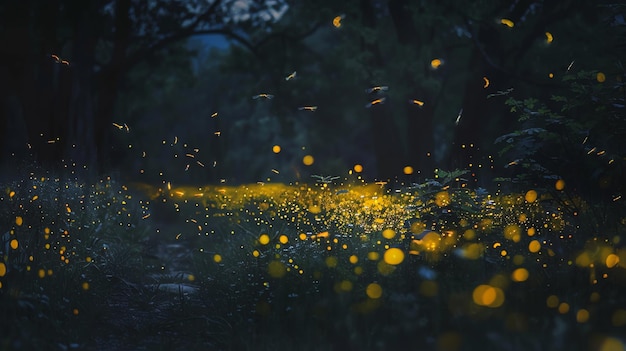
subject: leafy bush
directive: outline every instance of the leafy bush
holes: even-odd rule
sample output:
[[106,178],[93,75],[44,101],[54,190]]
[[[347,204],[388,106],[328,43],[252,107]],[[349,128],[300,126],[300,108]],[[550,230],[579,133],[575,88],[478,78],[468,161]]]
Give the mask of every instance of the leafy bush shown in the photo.
[[536,98],[518,99],[511,97],[506,102],[514,113],[518,114],[519,129],[498,138],[495,143],[502,145],[501,154],[508,158],[512,176],[504,179],[526,187],[531,186],[550,193],[567,212],[576,216],[584,212],[589,215],[582,223],[591,222],[595,225],[586,228],[595,232],[609,230],[614,233],[624,225],[623,213],[625,201],[622,197],[626,189],[624,183],[626,147],[626,110],[624,96],[626,73],[622,72],[607,74],[596,71],[584,71],[566,74],[562,80],[569,89],[561,94],[552,96],[548,102]]

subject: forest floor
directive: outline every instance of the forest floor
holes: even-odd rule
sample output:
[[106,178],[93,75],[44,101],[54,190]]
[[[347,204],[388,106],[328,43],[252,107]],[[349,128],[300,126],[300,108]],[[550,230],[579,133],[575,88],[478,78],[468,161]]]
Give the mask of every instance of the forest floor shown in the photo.
[[0,271],[1,350],[47,349],[52,350],[376,350],[401,349],[436,350],[581,350],[622,351],[626,347],[626,252],[621,245],[622,231],[609,231],[590,237],[582,227],[587,221],[576,222],[556,203],[555,194],[543,189],[496,196],[443,183],[392,190],[376,184],[251,185],[236,187],[176,188],[161,193],[133,192],[113,182],[86,189],[81,185],[59,197],[59,183],[31,180],[9,185],[1,200],[6,209],[1,222],[10,229],[3,235],[4,261]]

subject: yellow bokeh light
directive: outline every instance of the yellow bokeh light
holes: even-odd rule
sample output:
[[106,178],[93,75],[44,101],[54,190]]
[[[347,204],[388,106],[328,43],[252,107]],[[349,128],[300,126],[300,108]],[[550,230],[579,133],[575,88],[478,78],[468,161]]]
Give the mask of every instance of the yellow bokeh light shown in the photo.
[[0,262],[0,277],[6,276],[5,275],[7,270],[6,269],[6,265],[2,262]]
[[514,224],[509,224],[511,225],[507,225],[504,229],[504,237],[515,242],[519,242],[521,238],[521,229],[518,225]]
[[582,323],[584,323],[588,321],[589,317],[589,311],[585,309],[581,309],[577,311],[576,318],[577,322]]
[[387,263],[383,260],[382,260],[377,263],[377,272],[384,276],[388,276],[389,275],[395,271],[396,267]]
[[309,155],[305,155],[302,160],[303,164],[307,166],[311,166],[314,162],[314,160],[313,156]]
[[601,351],[625,351],[626,347],[623,342],[619,339],[614,337],[604,337],[597,343],[599,344],[596,350]]
[[23,223],[23,218],[21,216],[17,216],[15,220],[15,224],[18,226],[21,226]]
[[442,192],[438,192],[435,196],[435,204],[440,207],[444,207],[449,205],[451,202],[450,194],[446,191],[440,191]]
[[563,302],[559,304],[557,310],[558,308],[559,313],[564,314],[568,312],[569,312],[570,308],[569,304],[565,302]]
[[361,173],[363,170],[363,166],[360,164],[355,164],[353,168],[356,173]]
[[325,263],[328,268],[333,268],[337,267],[338,261],[337,257],[333,256],[330,256],[325,258]]
[[271,277],[276,278],[281,278],[285,276],[286,272],[286,268],[284,264],[282,262],[278,261],[271,261],[268,265],[268,273]]
[[416,234],[418,234],[424,231],[426,227],[426,226],[424,223],[420,222],[413,222],[410,227],[410,229],[411,233]]
[[556,190],[561,191],[565,188],[565,181],[562,179],[558,179],[555,184],[555,188]]
[[516,269],[512,272],[511,279],[516,282],[522,282],[527,280],[529,276],[529,273],[527,269],[523,268],[519,268],[517,269]]
[[381,297],[383,292],[382,288],[379,284],[375,283],[370,283],[366,288],[366,293],[369,298],[373,299],[377,299]]
[[15,250],[19,247],[19,243],[17,239],[12,239],[10,242],[10,247],[14,250]]
[[528,203],[532,203],[537,200],[538,194],[535,190],[529,190],[525,195],[525,199]]
[[252,253],[253,257],[255,257],[255,258],[260,256],[260,252],[258,250],[254,250]]
[[414,173],[414,170],[412,166],[406,166],[403,168],[403,172],[405,175],[409,175]]
[[219,254],[215,254],[213,257],[214,262],[219,263],[222,261],[222,256]]
[[86,291],[87,290],[89,290],[90,286],[88,282],[83,282],[81,285],[82,289]]
[[444,62],[440,59],[436,58],[436,59],[431,60],[431,67],[434,69],[438,69],[443,63]]
[[537,240],[532,240],[529,244],[528,248],[530,252],[535,253],[539,251],[541,247],[541,245],[539,241]]
[[383,229],[382,236],[387,239],[391,239],[395,237],[396,234],[394,230],[389,228],[384,230]]
[[605,74],[601,72],[598,72],[596,75],[596,80],[601,83],[605,82],[606,78]]
[[355,255],[351,255],[349,258],[349,262],[353,264],[359,263],[358,262],[359,260],[357,256]]
[[347,292],[351,291],[353,288],[353,283],[349,280],[343,280],[339,283],[338,287],[340,291]]
[[288,238],[287,236],[283,234],[284,235],[280,235],[279,240],[280,243],[283,244],[287,244],[288,242]]
[[274,145],[272,148],[273,153],[277,154],[281,152],[281,146],[279,145]]
[[259,238],[259,243],[263,245],[267,245],[270,241],[270,238],[268,234],[261,234]]
[[476,236],[476,231],[472,229],[466,229],[463,234],[463,238],[466,240],[473,240]]
[[485,248],[483,244],[473,243],[470,244],[463,247],[462,254],[463,258],[469,259],[473,259],[474,260],[480,258],[483,253]]
[[551,295],[546,299],[546,303],[547,307],[552,308],[556,308],[559,304],[559,298],[555,295]]
[[532,227],[527,230],[527,235],[532,237],[533,236],[537,233],[536,232],[535,228]]
[[474,303],[478,305],[483,306],[495,308],[500,307],[504,302],[504,292],[499,287],[495,287],[488,285],[479,285],[473,290],[472,296]]
[[38,272],[38,277],[40,278],[44,278],[46,274],[46,271],[43,269],[39,269]]
[[369,252],[367,256],[369,260],[374,261],[375,261],[379,260],[380,256],[380,254],[378,252],[372,251],[370,252]]
[[427,233],[422,239],[421,244],[426,250],[431,251],[435,251],[437,250],[441,240],[441,238],[439,234],[431,231],[431,232]]
[[616,266],[620,261],[620,259],[618,255],[613,254],[609,254],[606,258],[605,263],[607,267],[608,268],[612,268]]
[[618,309],[613,312],[611,319],[611,322],[613,326],[618,327],[622,327],[626,326],[626,310],[624,309]]
[[390,265],[397,265],[401,263],[404,259],[404,253],[401,249],[397,248],[390,248],[385,252],[383,257],[384,261],[385,262]]

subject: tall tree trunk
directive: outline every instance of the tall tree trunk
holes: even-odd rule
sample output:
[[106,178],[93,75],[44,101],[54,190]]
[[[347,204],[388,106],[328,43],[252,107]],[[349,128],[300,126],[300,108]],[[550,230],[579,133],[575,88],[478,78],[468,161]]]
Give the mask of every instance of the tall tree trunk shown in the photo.
[[[408,94],[403,97],[406,122],[406,135],[408,155],[405,161],[423,174],[430,174],[435,166],[432,155],[434,144],[434,135],[433,124],[435,103],[433,94],[419,88],[420,84],[416,76],[406,75],[406,85],[413,88],[408,90]],[[390,0],[388,4],[389,11],[394,24],[397,39],[400,45],[407,47],[419,54],[422,39],[413,22],[412,14],[409,8],[409,0]],[[427,102],[421,108],[408,102],[417,98]],[[428,75],[428,72],[424,72],[424,76]]]
[[[399,141],[398,132],[394,122],[390,105],[381,104],[373,106],[369,110],[373,140],[377,165],[377,174],[380,179],[390,179],[399,173],[402,169],[403,161],[405,157]],[[366,39],[362,37],[363,49],[368,51],[372,54],[372,58],[368,64],[371,68],[369,72],[385,65],[381,55],[380,50],[376,44],[368,43]],[[370,28],[376,28],[376,16],[374,9],[370,0],[361,0],[361,8],[363,15],[364,25]],[[369,81],[370,84],[377,84],[378,82]]]
[[115,3],[115,28],[112,55],[110,61],[102,72],[97,78],[98,88],[98,107],[95,112],[95,137],[98,153],[97,153],[100,171],[109,169],[111,165],[111,160],[109,155],[111,147],[111,134],[114,110],[121,79],[128,69],[126,62],[132,23],[130,16],[131,0],[117,0]]

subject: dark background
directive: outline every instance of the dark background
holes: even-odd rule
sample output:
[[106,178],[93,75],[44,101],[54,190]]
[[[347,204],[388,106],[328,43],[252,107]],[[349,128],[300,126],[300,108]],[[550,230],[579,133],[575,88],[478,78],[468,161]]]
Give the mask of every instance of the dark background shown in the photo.
[[[620,60],[624,58],[624,6],[610,1],[410,1],[406,0],[294,1],[285,0],[147,1],[123,0],[114,1],[7,1],[0,3],[0,152],[3,175],[11,175],[27,164],[90,175],[115,174],[127,180],[149,183],[172,182],[199,183],[310,180],[310,174],[346,176],[355,164],[364,165],[363,178],[411,180],[433,176],[433,169],[472,169],[475,181],[484,186],[495,176],[508,175],[505,165],[512,160],[498,157],[497,137],[516,129],[517,116],[505,104],[506,96],[492,96],[513,88],[508,96],[546,99],[565,90],[562,78],[569,71],[595,70],[605,72],[608,81],[616,81],[623,73]],[[384,85],[390,88],[382,93],[366,93],[367,88]],[[316,163],[307,167],[302,162],[303,155],[313,155]],[[384,97],[384,103],[365,108],[368,102]],[[251,98],[260,93],[273,94],[274,99]],[[416,170],[412,175],[402,174],[407,164]],[[318,106],[315,112],[298,109],[303,106]],[[422,108],[408,101],[415,99],[425,102]],[[272,145],[281,145],[281,153],[272,153]],[[443,61],[436,69],[431,63],[434,59]],[[503,24],[502,18],[510,20],[514,26]],[[340,15],[340,27],[332,21]],[[296,78],[285,80],[295,70]],[[548,43],[546,31],[554,37]]]

